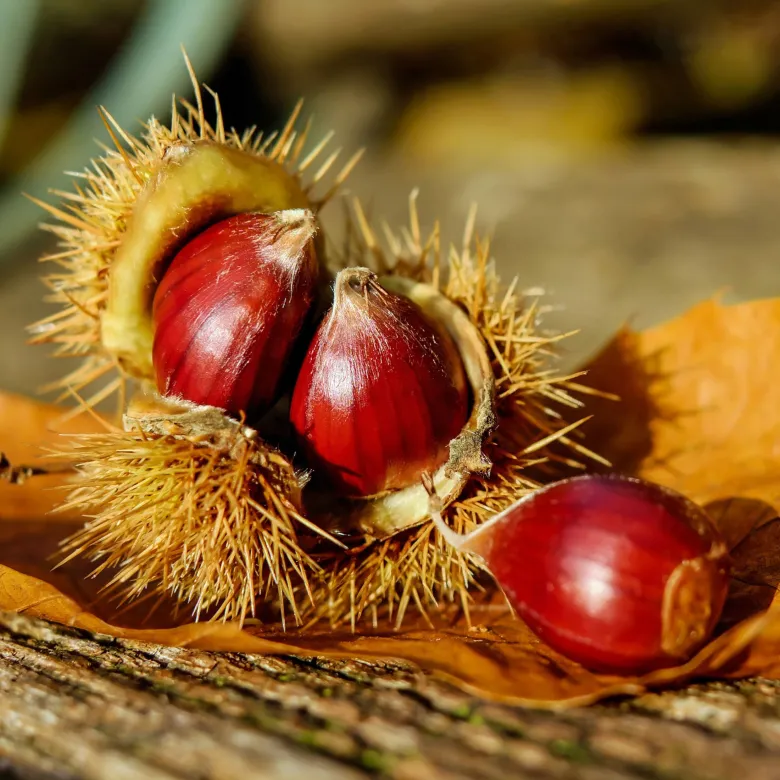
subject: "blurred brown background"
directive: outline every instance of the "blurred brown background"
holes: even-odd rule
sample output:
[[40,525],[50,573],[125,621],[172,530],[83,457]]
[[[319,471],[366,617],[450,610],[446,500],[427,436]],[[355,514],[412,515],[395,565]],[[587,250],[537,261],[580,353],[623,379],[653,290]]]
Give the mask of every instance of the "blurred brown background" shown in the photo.
[[[167,115],[171,92],[189,94],[179,46],[184,43],[200,77],[219,91],[229,125],[277,128],[298,96],[304,96],[318,131],[332,130],[347,153],[363,145],[370,151],[350,181],[350,189],[393,225],[405,220],[408,190],[419,185],[422,220],[441,217],[446,237],[457,240],[470,202],[479,202],[479,229],[494,236],[494,253],[506,279],[519,274],[522,286],[546,288],[552,328],[582,330],[569,344],[564,360],[571,365],[594,349],[626,319],[643,326],[674,315],[698,300],[724,289],[729,300],[780,294],[780,223],[776,216],[780,179],[780,3],[767,0],[186,0],[0,0],[0,171],[5,191],[0,193],[0,354],[6,367],[0,378],[2,388],[27,392],[64,370],[41,349],[26,348],[23,325],[50,311],[42,302],[36,257],[49,246],[47,237],[34,231],[40,215],[18,194],[23,190],[39,196],[62,183],[61,170],[82,168],[97,148],[93,139],[107,140],[93,106],[102,102],[131,130],[148,114]],[[341,210],[331,205],[325,215],[334,231],[341,229]]]

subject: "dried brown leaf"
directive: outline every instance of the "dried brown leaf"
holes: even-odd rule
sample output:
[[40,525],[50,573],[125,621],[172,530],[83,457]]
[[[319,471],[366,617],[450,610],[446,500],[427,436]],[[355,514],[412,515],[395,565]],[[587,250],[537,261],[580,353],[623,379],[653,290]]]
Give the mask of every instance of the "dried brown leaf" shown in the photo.
[[[322,656],[402,659],[484,697],[521,704],[555,707],[591,702],[610,695],[641,693],[645,688],[677,684],[696,678],[761,675],[780,678],[780,600],[775,596],[780,573],[780,468],[780,384],[773,380],[780,335],[780,299],[728,307],[714,301],[702,304],[674,321],[639,334],[623,329],[592,363],[592,385],[623,397],[623,402],[592,400],[596,418],[589,428],[587,444],[612,459],[618,469],[673,486],[704,504],[732,547],[735,579],[723,620],[715,638],[689,663],[636,678],[594,674],[545,647],[506,607],[499,596],[470,608],[471,626],[454,607],[433,617],[434,626],[408,621],[400,632],[382,624],[352,633],[347,629],[311,628],[284,633],[273,627],[240,627],[231,623],[190,623],[168,603],[138,603],[123,612],[100,592],[101,581],[87,578],[77,562],[51,572],[51,559],[61,539],[76,528],[74,523],[42,518],[39,483],[0,487],[4,502],[0,527],[0,607],[99,632],[151,642],[221,651],[315,654]],[[0,394],[0,435],[9,457],[30,459],[34,442],[52,442],[53,409]]]
[[[397,659],[409,662],[470,692],[488,698],[517,704],[555,707],[589,703],[607,696],[639,693],[649,687],[681,682],[695,677],[717,675],[723,666],[745,650],[764,629],[767,617],[758,614],[713,641],[690,662],[678,668],[661,670],[638,678],[593,674],[544,646],[499,600],[472,609],[472,628],[468,628],[461,614],[441,613],[433,628],[421,622],[407,624],[402,631],[394,631],[391,626],[380,626],[368,633],[316,628],[283,634],[279,629],[240,628],[234,623],[176,623],[167,611],[159,610],[151,626],[144,626],[142,610],[117,616],[109,603],[101,602],[92,583],[67,579],[61,572],[54,578],[41,566],[40,574],[46,575],[47,581],[0,564],[0,605],[6,609],[101,633],[148,642],[210,650],[278,654],[318,655],[336,658]],[[40,527],[26,541],[40,548]],[[15,537],[17,556],[26,543],[23,535]],[[35,561],[28,559],[23,563],[28,572],[36,571]],[[775,642],[780,647],[780,627]]]

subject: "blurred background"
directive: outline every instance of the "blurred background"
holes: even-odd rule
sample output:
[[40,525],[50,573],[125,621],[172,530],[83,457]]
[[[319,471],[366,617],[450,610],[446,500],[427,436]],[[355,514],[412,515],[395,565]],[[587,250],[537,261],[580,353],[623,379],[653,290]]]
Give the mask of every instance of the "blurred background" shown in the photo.
[[[148,116],[168,117],[171,92],[190,96],[180,47],[184,43],[200,78],[219,91],[228,125],[276,129],[301,95],[320,132],[332,129],[348,154],[362,145],[370,150],[350,180],[349,189],[394,226],[405,221],[409,189],[419,185],[422,222],[441,217],[446,238],[458,240],[471,201],[479,202],[479,231],[494,236],[494,253],[506,279],[518,273],[523,287],[544,287],[550,306],[549,326],[582,331],[567,344],[564,361],[571,366],[591,352],[625,320],[641,327],[667,318],[720,290],[731,300],[780,294],[778,198],[780,183],[780,2],[773,0],[105,0],[0,0],[0,344],[2,388],[26,393],[65,371],[40,348],[26,348],[23,325],[52,311],[43,302],[36,257],[52,244],[35,226],[42,216],[20,193],[46,197],[47,188],[65,184],[61,171],[82,169],[107,137],[94,108],[102,102],[131,132]],[[332,204],[324,214],[334,232],[341,230],[342,210]]]

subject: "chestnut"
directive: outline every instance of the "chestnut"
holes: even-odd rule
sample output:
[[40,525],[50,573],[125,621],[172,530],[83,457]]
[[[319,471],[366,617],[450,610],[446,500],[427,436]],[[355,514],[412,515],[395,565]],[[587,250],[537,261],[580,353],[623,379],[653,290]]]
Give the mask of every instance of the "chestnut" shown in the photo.
[[495,389],[493,373],[482,336],[462,308],[431,285],[396,276],[378,276],[366,267],[341,269],[334,283],[334,301],[309,346],[291,396],[290,421],[300,447],[301,465],[312,469],[313,477],[304,497],[307,510],[320,526],[339,533],[361,532],[379,540],[428,520],[428,497],[420,476],[428,473],[444,506],[455,500],[473,474],[489,474],[491,463],[481,447],[495,426]]
[[556,482],[529,494],[465,537],[451,531],[434,507],[432,516],[442,534],[454,547],[477,554],[505,593],[507,599],[527,625],[551,647],[594,671],[633,674],[684,662],[707,641],[721,613],[729,582],[729,561],[724,540],[701,508],[685,497],[665,487],[642,480],[616,475],[585,475]]
[[144,380],[154,376],[152,361],[153,328],[151,308],[155,287],[166,261],[181,243],[220,219],[243,213],[263,213],[312,208],[297,178],[276,160],[222,143],[193,139],[187,143],[173,143],[166,146],[162,157],[149,171],[149,179],[134,199],[133,211],[110,262],[110,272],[102,283],[105,287],[105,305],[99,320],[99,344],[127,374]]
[[268,410],[277,397],[287,361],[315,297],[318,267],[312,238],[317,227],[313,213],[306,209],[290,209],[269,214],[247,213],[221,220],[185,243],[172,260],[155,291],[152,312],[154,327],[153,358],[158,390],[164,395],[254,418]]
[[291,421],[314,474],[324,474],[333,488],[342,495],[370,496],[416,484],[422,472],[433,472],[449,459],[448,443],[460,433],[468,416],[468,387],[463,365],[450,334],[435,325],[412,300],[384,289],[370,269],[351,268],[341,271],[335,281],[334,302],[309,347],[292,395]]

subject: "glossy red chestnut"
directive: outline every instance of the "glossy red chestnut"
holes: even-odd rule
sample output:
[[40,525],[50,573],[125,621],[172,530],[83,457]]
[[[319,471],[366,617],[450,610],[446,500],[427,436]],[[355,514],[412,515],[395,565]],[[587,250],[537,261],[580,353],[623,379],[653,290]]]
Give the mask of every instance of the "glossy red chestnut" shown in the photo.
[[462,361],[449,334],[429,320],[417,303],[383,288],[369,269],[355,268],[341,271],[335,280],[334,304],[315,335],[307,353],[292,395],[291,421],[310,466],[341,495],[370,496],[418,483],[422,472],[431,472],[447,461],[449,443],[461,430],[468,415],[468,390]]
[[308,210],[296,209],[269,214],[247,213],[223,219],[189,241],[176,254],[158,286],[153,301],[154,340],[153,360],[160,393],[223,409],[230,413],[262,414],[276,400],[288,357],[314,300],[318,269],[312,238],[316,228],[314,215]]
[[683,662],[705,643],[720,616],[729,583],[727,546],[702,509],[680,494],[649,482],[624,477],[591,475],[557,482],[528,495],[465,538],[453,533],[434,512],[434,518],[447,538],[457,547],[479,554],[521,618],[552,648],[593,670],[622,673],[638,673]]

